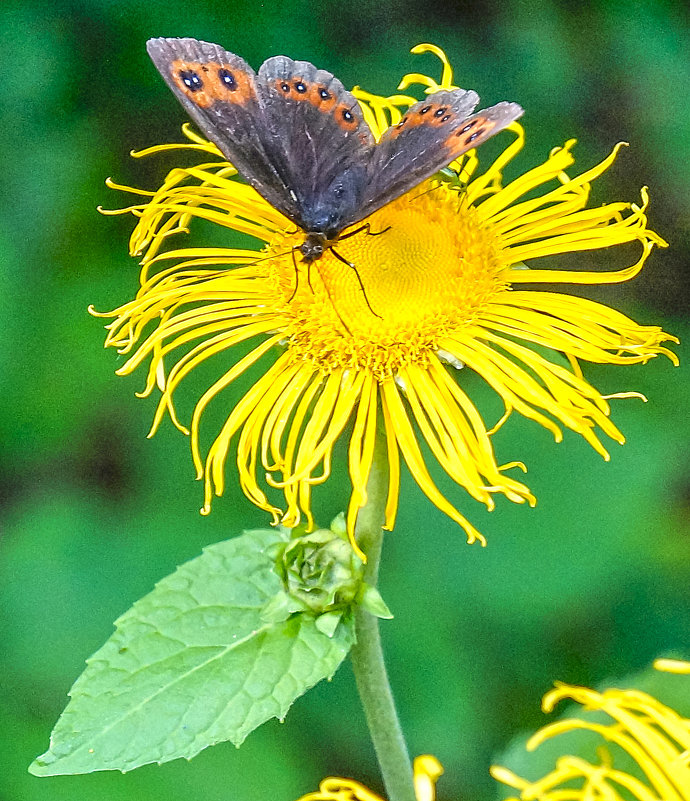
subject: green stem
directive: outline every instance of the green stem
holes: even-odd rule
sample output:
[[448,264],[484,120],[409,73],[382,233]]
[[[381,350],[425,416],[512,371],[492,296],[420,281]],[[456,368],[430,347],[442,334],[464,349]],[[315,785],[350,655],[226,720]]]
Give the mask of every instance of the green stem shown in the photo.
[[[389,801],[415,801],[412,767],[397,713],[385,666],[379,631],[378,618],[359,607],[355,615],[357,642],[350,652],[355,678]],[[355,537],[367,557],[363,580],[376,587],[382,546],[384,514],[387,492],[387,460],[383,438],[379,436],[367,488],[368,502],[359,512]]]

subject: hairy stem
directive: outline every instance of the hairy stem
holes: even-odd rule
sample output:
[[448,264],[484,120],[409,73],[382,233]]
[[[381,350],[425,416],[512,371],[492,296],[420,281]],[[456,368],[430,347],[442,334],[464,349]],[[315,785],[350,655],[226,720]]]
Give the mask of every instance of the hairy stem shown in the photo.
[[[350,651],[355,678],[389,801],[415,801],[412,767],[397,713],[385,666],[379,631],[379,620],[361,607],[355,614],[357,643]],[[364,579],[369,585],[376,586],[382,546],[384,513],[387,494],[388,470],[384,438],[379,436],[367,489],[368,501],[359,513],[356,530],[357,542],[367,556]]]

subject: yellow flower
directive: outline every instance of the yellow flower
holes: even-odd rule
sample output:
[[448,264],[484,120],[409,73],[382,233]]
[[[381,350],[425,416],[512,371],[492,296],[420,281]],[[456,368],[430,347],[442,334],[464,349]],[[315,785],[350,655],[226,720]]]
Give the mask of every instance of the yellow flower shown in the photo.
[[[318,792],[308,793],[296,801],[383,801],[380,797],[355,780],[331,777],[322,780]],[[430,755],[423,755],[415,758],[414,763],[414,780],[415,794],[417,801],[435,801],[435,786],[438,779],[443,774],[443,768],[437,759]]]
[[[348,437],[348,468],[353,488],[346,521],[352,539],[357,512],[365,503],[377,429],[385,434],[389,475],[385,528],[393,528],[398,503],[401,455],[421,489],[435,505],[463,527],[470,542],[484,538],[433,483],[421,444],[456,483],[491,510],[497,493],[514,502],[536,502],[528,488],[509,474],[520,462],[497,463],[490,437],[514,411],[544,426],[560,441],[563,426],[579,433],[607,460],[597,429],[619,443],[624,437],[610,420],[608,398],[634,394],[603,396],[584,379],[579,361],[622,364],[645,362],[659,354],[676,359],[661,343],[674,339],[655,326],[642,326],[599,303],[555,292],[521,288],[522,284],[608,284],[634,278],[654,247],[667,244],[646,226],[647,190],[639,204],[618,202],[587,208],[591,183],[612,164],[621,145],[598,165],[569,176],[575,139],[553,149],[545,161],[505,184],[501,172],[523,147],[524,129],[515,123],[502,136],[512,137],[501,154],[483,169],[474,150],[452,165],[456,175],[434,177],[369,217],[370,228],[337,243],[338,254],[356,266],[355,271],[329,251],[308,268],[293,253],[305,236],[250,187],[236,179],[236,171],[211,144],[184,127],[191,144],[156,146],[135,155],[141,156],[177,147],[198,151],[205,159],[200,165],[172,170],[156,192],[119,187],[147,198],[143,203],[113,213],[131,212],[139,219],[131,239],[131,254],[144,257],[137,297],[112,312],[105,343],[131,355],[117,373],[128,374],[148,359],[148,380],[143,393],[162,392],[151,434],[166,414],[189,438],[197,477],[205,481],[204,514],[224,488],[226,460],[234,452],[241,486],[248,499],[290,528],[304,518],[312,526],[311,491],[329,477],[333,447],[339,438]],[[635,264],[614,272],[526,269],[526,260],[602,248],[639,241],[642,253]],[[161,250],[173,234],[184,232],[198,218],[263,241],[263,251],[215,246]],[[263,373],[234,405],[209,448],[201,445],[200,425],[206,408],[247,371],[260,365]],[[214,356],[220,375],[198,400],[188,428],[179,421],[172,401],[179,385],[196,367]],[[376,138],[415,100],[401,94],[385,98],[354,90]],[[487,424],[463,387],[463,369],[477,373],[501,398],[505,413]],[[442,52],[430,46],[418,47],[441,56],[444,66],[441,84],[423,75],[407,75],[399,88],[421,81],[429,92],[452,86],[452,71]]]
[[[609,724],[577,719],[565,719],[546,726],[534,735],[527,743],[528,750],[533,750],[546,740],[567,731],[580,730],[595,732],[611,745],[600,748],[600,763],[595,765],[580,757],[566,756],[560,758],[552,772],[535,782],[524,780],[505,768],[495,766],[490,770],[494,778],[518,790],[520,801],[593,801],[598,798],[612,801],[690,801],[690,722],[652,696],[640,691],[611,689],[600,693],[581,687],[558,685],[543,698],[543,710],[549,713],[562,698],[571,698],[590,710],[597,710],[606,714],[613,722]],[[690,674],[690,663],[673,660],[657,660],[655,668],[669,672]],[[614,763],[622,756],[629,765],[631,760],[638,767],[634,775]]]

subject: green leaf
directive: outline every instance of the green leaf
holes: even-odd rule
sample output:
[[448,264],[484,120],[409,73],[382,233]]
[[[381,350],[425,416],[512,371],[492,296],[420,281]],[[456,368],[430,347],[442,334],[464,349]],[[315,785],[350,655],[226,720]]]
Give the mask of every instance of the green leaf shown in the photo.
[[272,717],[283,718],[294,700],[323,678],[332,676],[354,641],[352,617],[345,616],[330,638],[317,629],[315,617],[301,612],[277,623],[263,620],[260,611],[281,589],[281,582],[272,569],[271,544],[289,539],[287,532],[276,529],[247,532],[237,538],[208,547],[201,556],[181,566],[119,619],[113,636],[87,661],[87,668],[72,688],[70,702],[53,731],[50,750],[36,759],[29,769],[36,776],[73,774],[112,769],[124,771],[152,762],[163,762],[182,757],[190,758],[208,746],[229,739],[238,746],[254,728]]

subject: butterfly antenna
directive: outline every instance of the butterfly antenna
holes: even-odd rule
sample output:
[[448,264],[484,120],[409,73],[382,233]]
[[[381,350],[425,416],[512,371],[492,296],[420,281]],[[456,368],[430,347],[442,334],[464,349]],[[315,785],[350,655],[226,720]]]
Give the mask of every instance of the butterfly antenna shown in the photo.
[[[245,266],[251,266],[253,265],[269,259],[281,257],[285,255],[291,254],[292,256],[295,274],[295,286],[290,296],[287,301],[288,304],[292,302],[297,292],[299,284],[299,272],[295,256],[295,251],[300,249],[298,246],[294,246],[289,250],[274,254],[250,262]],[[309,284],[311,289],[310,279],[308,277]]]
[[361,279],[361,277],[355,265],[347,260],[336,251],[334,247],[331,247],[332,253],[342,262],[351,268],[355,274],[367,305],[373,315],[382,319],[384,318],[374,311],[368,299],[365,288]]
[[287,251],[272,254],[259,259],[256,259],[250,262],[246,263],[245,267],[246,266],[252,266],[263,261],[284,256],[292,252],[294,253],[295,248],[294,247]]

